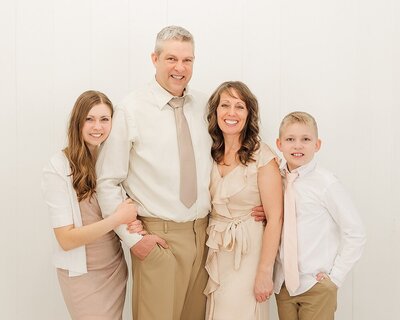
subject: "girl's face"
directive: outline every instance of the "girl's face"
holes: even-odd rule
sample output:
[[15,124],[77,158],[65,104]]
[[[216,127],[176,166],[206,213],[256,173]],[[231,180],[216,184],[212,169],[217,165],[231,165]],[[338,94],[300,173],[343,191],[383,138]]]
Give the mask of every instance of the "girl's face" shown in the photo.
[[101,104],[94,105],[89,112],[85,120],[82,130],[82,135],[85,142],[91,152],[95,150],[100,144],[106,140],[111,130],[112,123],[111,114],[111,110],[109,106],[103,103],[99,103]]

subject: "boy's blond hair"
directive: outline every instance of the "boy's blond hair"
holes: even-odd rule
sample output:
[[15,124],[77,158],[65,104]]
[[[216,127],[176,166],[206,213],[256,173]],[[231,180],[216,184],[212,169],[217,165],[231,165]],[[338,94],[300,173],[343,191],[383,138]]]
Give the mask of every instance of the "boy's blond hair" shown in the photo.
[[316,121],[314,117],[309,114],[305,112],[298,111],[292,112],[285,116],[281,122],[279,129],[279,135],[281,138],[282,134],[283,128],[290,124],[299,123],[304,124],[314,129],[316,134],[316,137],[318,137],[318,129]]

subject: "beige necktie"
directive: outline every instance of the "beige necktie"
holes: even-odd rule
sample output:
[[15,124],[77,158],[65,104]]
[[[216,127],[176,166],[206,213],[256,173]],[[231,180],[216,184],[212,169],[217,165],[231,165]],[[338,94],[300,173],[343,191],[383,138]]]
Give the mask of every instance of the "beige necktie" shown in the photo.
[[180,201],[189,209],[195,202],[197,198],[197,187],[196,166],[191,136],[186,118],[183,111],[183,108],[185,97],[173,97],[168,104],[172,107],[174,111],[177,134],[180,164]]
[[293,186],[294,180],[298,177],[298,173],[291,173],[286,170],[286,185],[284,199],[284,219],[283,234],[284,266],[284,270],[285,284],[289,291],[289,292],[293,293],[299,286],[298,256],[297,253],[297,225],[295,205],[295,194]]

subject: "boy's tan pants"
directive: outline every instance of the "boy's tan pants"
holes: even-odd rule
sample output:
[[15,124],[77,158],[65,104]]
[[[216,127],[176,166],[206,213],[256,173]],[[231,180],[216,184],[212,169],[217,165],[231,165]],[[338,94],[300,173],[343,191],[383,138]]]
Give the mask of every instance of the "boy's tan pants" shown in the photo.
[[281,293],[275,295],[278,308],[279,320],[333,320],[337,305],[337,286],[329,279],[327,278],[317,283],[309,290],[297,296],[290,296],[284,284],[280,292]]
[[165,249],[157,245],[142,262],[132,255],[133,285],[133,320],[204,320],[205,316],[206,297],[203,292],[208,279],[208,275],[204,267],[207,254],[205,243],[206,239],[206,230],[208,223],[208,217],[191,222],[179,223],[153,218],[141,218],[145,230],[151,234],[155,234],[167,241],[169,248]]

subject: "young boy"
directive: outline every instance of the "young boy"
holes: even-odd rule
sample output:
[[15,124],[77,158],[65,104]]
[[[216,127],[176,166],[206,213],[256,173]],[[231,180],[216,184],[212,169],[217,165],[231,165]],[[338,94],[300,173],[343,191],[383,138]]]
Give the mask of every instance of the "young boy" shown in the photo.
[[[330,320],[334,318],[337,302],[337,290],[343,283],[344,279],[361,255],[366,239],[364,229],[356,209],[339,181],[333,174],[318,166],[313,156],[320,148],[321,142],[318,138],[318,131],[315,119],[306,112],[291,112],[282,120],[277,141],[277,147],[283,153],[286,163],[283,169],[285,188],[285,212],[281,246],[275,268],[274,283],[279,316],[279,320]],[[292,207],[293,216],[289,215]]]

